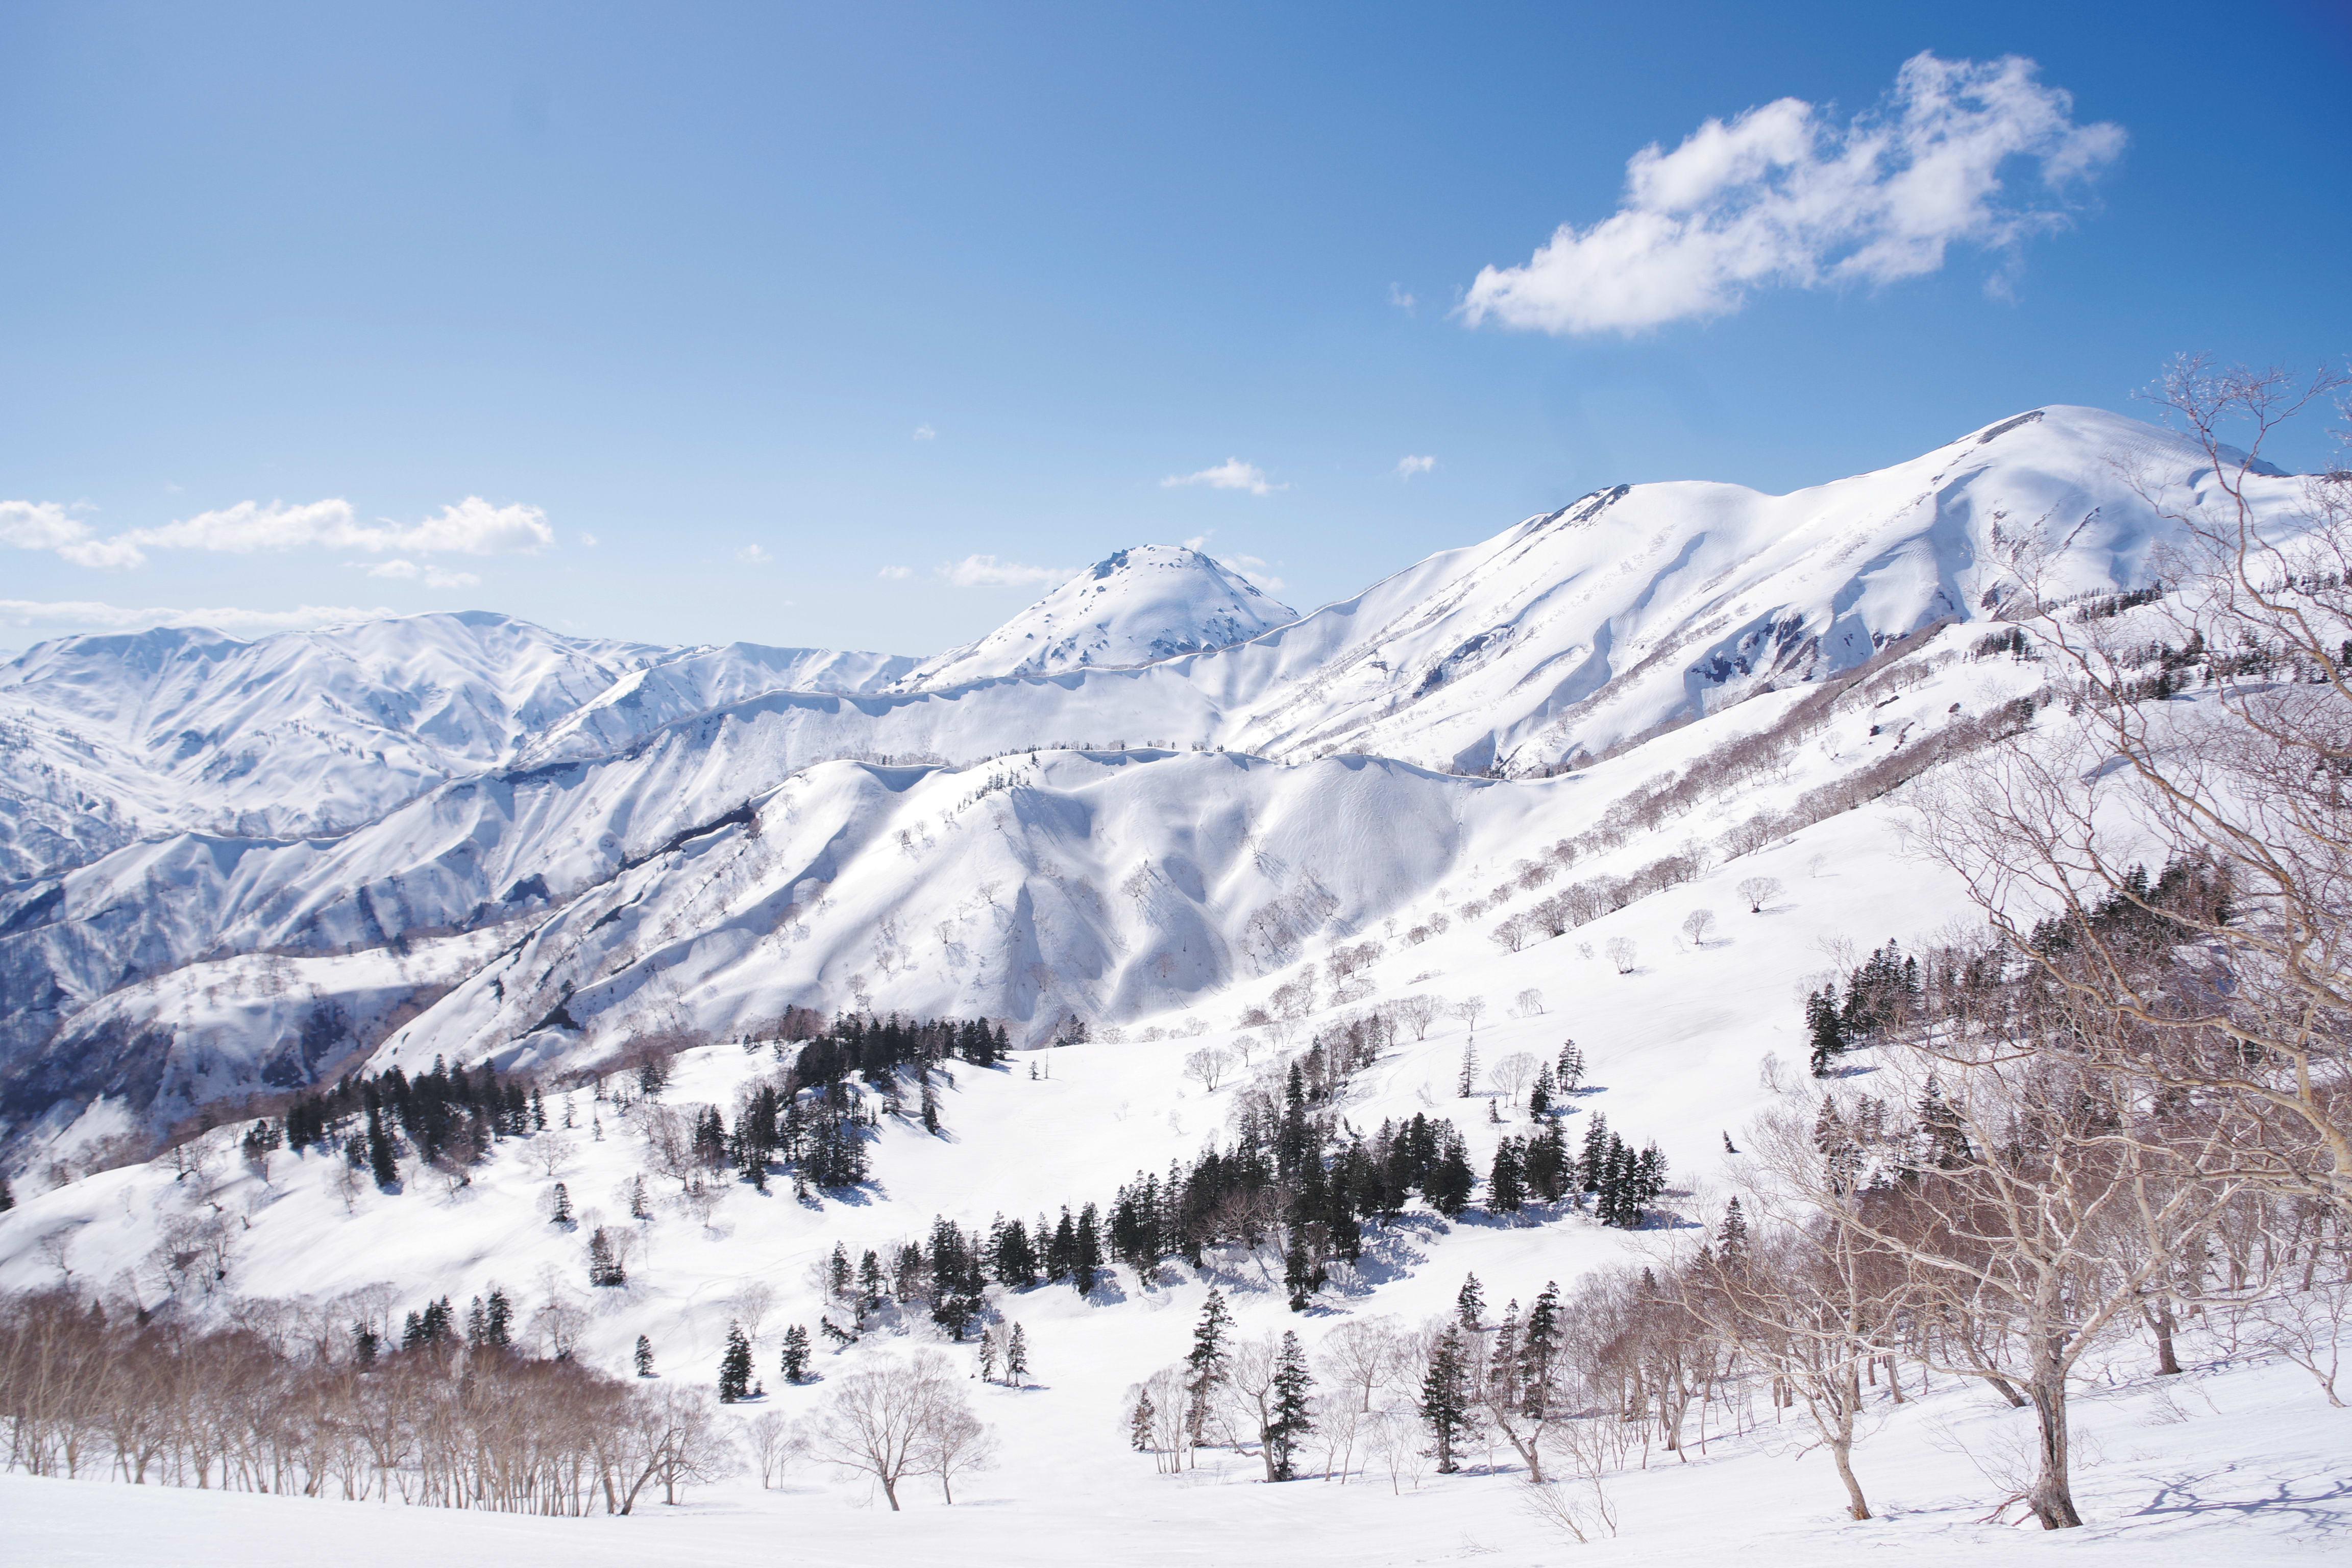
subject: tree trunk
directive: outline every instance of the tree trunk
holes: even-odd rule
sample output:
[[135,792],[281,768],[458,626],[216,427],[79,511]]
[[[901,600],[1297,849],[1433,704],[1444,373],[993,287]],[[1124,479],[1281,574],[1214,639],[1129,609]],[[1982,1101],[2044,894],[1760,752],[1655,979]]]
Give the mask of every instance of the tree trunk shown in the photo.
[[1829,1444],[1838,1473],[1849,1492],[1851,1519],[1865,1521],[1873,1517],[1851,1465],[1851,1451],[1855,1416],[1862,1401],[1861,1381],[1852,1363],[1845,1367],[1837,1421]]
[[2177,1358],[2174,1340],[2176,1321],[2169,1298],[2158,1296],[2153,1303],[2143,1303],[2142,1313],[2153,1334],[2158,1353],[2158,1375],[2178,1375],[2181,1369]]
[[2025,1500],[2046,1531],[2078,1527],[2083,1523],[2071,1495],[2066,1396],[2063,1368],[2047,1366],[2039,1370],[2031,1386],[2039,1433],[2039,1471],[2033,1489]]
[[895,1490],[895,1477],[886,1472],[878,1477],[892,1511],[900,1511],[900,1507]]

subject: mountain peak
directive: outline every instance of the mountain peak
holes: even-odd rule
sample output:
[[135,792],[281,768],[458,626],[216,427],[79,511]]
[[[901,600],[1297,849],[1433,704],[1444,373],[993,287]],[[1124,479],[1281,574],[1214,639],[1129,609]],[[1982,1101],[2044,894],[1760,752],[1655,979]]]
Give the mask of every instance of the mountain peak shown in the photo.
[[1189,546],[1150,544],[1121,549],[1092,565],[986,637],[924,661],[898,683],[908,689],[1012,675],[1044,675],[1085,668],[1129,667],[1231,646],[1297,619],[1296,612],[1263,592],[1235,570]]

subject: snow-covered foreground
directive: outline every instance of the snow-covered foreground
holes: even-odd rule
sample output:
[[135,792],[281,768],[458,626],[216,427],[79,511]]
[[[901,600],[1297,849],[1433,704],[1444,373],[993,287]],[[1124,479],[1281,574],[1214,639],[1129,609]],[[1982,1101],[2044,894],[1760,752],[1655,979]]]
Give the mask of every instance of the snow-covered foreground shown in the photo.
[[915,1487],[896,1516],[863,1490],[796,1470],[774,1491],[744,1478],[632,1517],[561,1520],[0,1475],[0,1562],[60,1568],[117,1568],[160,1563],[413,1568],[421,1562],[497,1563],[509,1568],[757,1563],[862,1565],[878,1563],[1205,1564],[1491,1563],[1496,1564],[1981,1564],[1989,1562],[2243,1565],[2339,1562],[2352,1550],[2352,1414],[2329,1409],[2303,1373],[2276,1363],[2210,1366],[2167,1380],[2123,1374],[2079,1399],[2077,1490],[2090,1525],[2057,1534],[1984,1520],[1992,1486],[1979,1471],[2031,1437],[2027,1415],[1953,1381],[1895,1411],[1857,1452],[1857,1467],[1883,1517],[1859,1523],[1842,1518],[1843,1493],[1823,1455],[1801,1453],[1796,1426],[1712,1441],[1686,1464],[1665,1456],[1608,1482],[1620,1533],[1579,1546],[1528,1512],[1511,1473],[1391,1480],[1385,1473],[1265,1486],[1253,1458],[1209,1453],[1198,1472],[1162,1477],[1108,1426],[1081,1419],[1052,1388],[1018,1393],[974,1384],[982,1414],[1012,1434],[1018,1461],[962,1483],[953,1509]]

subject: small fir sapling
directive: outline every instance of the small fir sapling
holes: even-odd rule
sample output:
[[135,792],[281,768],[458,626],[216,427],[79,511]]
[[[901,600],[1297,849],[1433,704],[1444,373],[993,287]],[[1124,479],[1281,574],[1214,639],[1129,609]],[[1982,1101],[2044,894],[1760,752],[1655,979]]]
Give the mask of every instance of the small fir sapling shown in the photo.
[[647,1336],[641,1334],[636,1338],[632,1364],[638,1378],[652,1378],[655,1374],[654,1352]]

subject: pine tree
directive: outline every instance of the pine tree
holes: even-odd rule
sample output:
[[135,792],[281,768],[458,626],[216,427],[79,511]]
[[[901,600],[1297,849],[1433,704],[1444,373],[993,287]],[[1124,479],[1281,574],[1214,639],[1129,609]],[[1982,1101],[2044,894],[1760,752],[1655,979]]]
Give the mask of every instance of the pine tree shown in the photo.
[[1528,1092],[1528,1107],[1531,1118],[1543,1118],[1550,1113],[1554,1093],[1554,1083],[1551,1066],[1547,1065],[1539,1068]]
[[1461,1063],[1458,1085],[1458,1098],[1470,1098],[1474,1092],[1478,1060],[1474,1039],[1465,1044]]
[[885,1293],[884,1276],[877,1251],[869,1248],[864,1252],[859,1264],[857,1279],[856,1314],[861,1329],[866,1313],[878,1310],[883,1303]]
[[753,1368],[750,1342],[738,1325],[730,1323],[718,1380],[718,1394],[721,1403],[736,1403],[748,1396]]
[[530,1093],[530,1105],[533,1131],[545,1131],[548,1125],[547,1116],[541,1090],[535,1084]]
[[1500,1214],[1517,1214],[1523,1207],[1526,1196],[1525,1163],[1522,1146],[1517,1140],[1507,1137],[1499,1141],[1489,1179],[1489,1210]]
[[630,1191],[630,1215],[632,1218],[642,1220],[651,1218],[652,1215],[642,1173],[633,1177]]
[[1450,1326],[1432,1352],[1418,1411],[1434,1436],[1439,1474],[1458,1473],[1456,1448],[1470,1428],[1470,1390],[1466,1352],[1458,1329]]
[[633,1359],[634,1370],[639,1378],[652,1378],[655,1374],[654,1354],[648,1337],[641,1334],[636,1338]]
[[1816,1079],[1828,1077],[1834,1062],[1848,1047],[1849,1043],[1837,1004],[1834,985],[1824,985],[1821,991],[1808,994],[1804,1006],[1809,1042],[1811,1072]]
[[1530,1310],[1521,1341],[1519,1378],[1523,1413],[1530,1419],[1543,1420],[1548,1413],[1553,1372],[1560,1340],[1559,1294],[1557,1283],[1549,1281]]
[[810,1338],[805,1327],[794,1323],[783,1334],[781,1370],[787,1382],[796,1384],[808,1381],[811,1352]]
[[1313,1378],[1295,1331],[1284,1332],[1272,1386],[1273,1400],[1271,1416],[1263,1433],[1269,1479],[1276,1482],[1295,1479],[1297,1447],[1314,1428],[1310,1402]]
[[389,1190],[398,1180],[398,1167],[391,1136],[385,1126],[380,1107],[372,1107],[368,1113],[367,1139],[369,1158],[373,1180],[380,1189]]
[[1472,1332],[1481,1331],[1484,1303],[1482,1288],[1475,1273],[1467,1274],[1456,1300],[1456,1317],[1462,1328]]
[[1557,1079],[1559,1093],[1564,1097],[1575,1095],[1581,1084],[1585,1068],[1583,1055],[1573,1038],[1564,1041],[1557,1062]]
[[1188,1371],[1186,1388],[1190,1402],[1186,1423],[1193,1444],[1198,1447],[1209,1410],[1211,1395],[1225,1376],[1231,1315],[1219,1290],[1210,1289],[1186,1361]]
[[1327,1271],[1308,1248],[1304,1226],[1293,1226],[1285,1258],[1285,1280],[1288,1294],[1288,1307],[1296,1313],[1307,1310],[1311,1297],[1328,1282]]
[[1135,1404],[1130,1413],[1129,1425],[1131,1447],[1138,1452],[1150,1451],[1152,1445],[1152,1426],[1157,1412],[1148,1392],[1139,1391]]
[[513,1304],[502,1288],[494,1285],[488,1299],[484,1316],[483,1333],[479,1342],[484,1349],[501,1350],[510,1347],[512,1341]]
[[15,1207],[15,1200],[5,1173],[0,1173],[0,1212],[5,1212]]
[[559,1181],[553,1187],[551,1223],[557,1226],[569,1226],[573,1221],[573,1213],[566,1184]]
[[1012,1327],[1005,1347],[1005,1382],[1010,1387],[1024,1387],[1029,1373],[1028,1346],[1024,1327],[1016,1321]]
[[597,1287],[614,1287],[625,1283],[625,1270],[604,1228],[599,1226],[592,1235],[588,1249],[588,1276],[590,1285]]
[[1736,1267],[1746,1260],[1748,1246],[1748,1229],[1738,1196],[1735,1195],[1728,1202],[1725,1216],[1718,1228],[1716,1239],[1717,1251],[1727,1265]]
[[1586,1127],[1578,1169],[1580,1189],[1588,1193],[1598,1193],[1601,1189],[1608,1146],[1611,1137],[1605,1115],[1595,1113]]
[[845,1245],[837,1243],[829,1258],[827,1269],[827,1289],[829,1298],[837,1302],[846,1303],[852,1297],[854,1279],[852,1266]]

